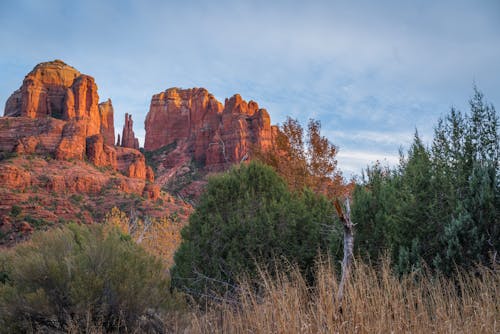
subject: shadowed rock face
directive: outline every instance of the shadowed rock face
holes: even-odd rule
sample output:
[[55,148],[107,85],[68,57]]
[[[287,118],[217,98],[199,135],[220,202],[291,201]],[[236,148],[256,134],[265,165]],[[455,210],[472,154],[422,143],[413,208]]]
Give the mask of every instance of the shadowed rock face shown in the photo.
[[205,89],[201,88],[186,89],[170,88],[164,92],[154,95],[152,99],[150,109],[145,122],[146,133],[145,142],[145,151],[152,151],[176,142],[178,147],[182,147],[185,155],[193,157],[196,162],[204,166],[207,171],[216,171],[225,169],[228,165],[236,163],[249,157],[253,148],[265,150],[272,146],[272,129],[269,115],[265,109],[260,109],[257,103],[253,101],[247,103],[237,94],[226,100],[224,106],[211,94]]

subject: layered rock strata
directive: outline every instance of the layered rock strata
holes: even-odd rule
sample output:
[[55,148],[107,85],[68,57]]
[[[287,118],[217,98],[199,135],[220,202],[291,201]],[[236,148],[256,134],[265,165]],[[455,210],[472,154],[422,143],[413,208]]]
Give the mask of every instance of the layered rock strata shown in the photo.
[[266,150],[273,146],[273,133],[268,112],[260,108],[255,101],[245,102],[238,93],[225,101],[224,106],[211,94],[206,89],[200,88],[186,89],[170,88],[164,92],[154,95],[145,122],[146,133],[145,142],[145,151],[153,151],[175,143],[177,147],[181,147],[183,152],[178,151],[174,154],[192,156],[195,162],[210,171],[224,170],[230,164],[238,163],[250,157],[254,149]]
[[4,117],[0,117],[0,154],[4,156],[11,153],[48,155],[60,160],[87,160],[99,167],[108,167],[121,172],[127,176],[153,182],[154,172],[146,166],[144,156],[138,150],[139,146],[134,134],[131,116],[127,114],[123,135],[123,144],[132,150],[115,146],[114,112],[111,100],[98,104],[99,97],[94,79],[59,60],[38,64],[24,79],[22,86],[9,97],[5,106]]

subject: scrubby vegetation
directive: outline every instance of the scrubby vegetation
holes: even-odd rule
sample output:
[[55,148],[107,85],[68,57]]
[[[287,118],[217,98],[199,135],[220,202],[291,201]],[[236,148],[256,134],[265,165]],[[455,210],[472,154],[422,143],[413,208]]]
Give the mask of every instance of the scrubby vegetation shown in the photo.
[[148,217],[140,217],[136,215],[127,216],[124,212],[115,207],[106,215],[105,224],[111,227],[116,228],[123,233],[130,236],[130,238],[146,251],[159,259],[168,267],[173,266],[173,256],[180,243],[180,231],[184,224],[180,223],[176,212],[167,217],[158,218]]
[[352,278],[347,284],[341,313],[332,297],[336,294],[339,280],[331,261],[320,261],[315,272],[316,277],[314,286],[309,285],[297,267],[292,267],[287,271],[282,271],[277,277],[266,272],[262,272],[255,290],[255,282],[241,281],[237,297],[212,304],[208,312],[195,314],[187,331],[193,333],[285,333],[290,334],[317,333],[497,333],[500,329],[500,276],[497,270],[483,267],[476,267],[476,274],[460,271],[455,273],[454,280],[421,272],[400,276],[394,274],[389,262],[385,259],[379,266],[361,262],[356,263]]
[[17,246],[11,251],[2,253],[1,265],[0,302],[0,328],[4,333],[50,331],[68,331],[96,326],[104,330],[114,330],[127,331],[143,327],[147,330],[155,331],[155,326],[163,326],[155,317],[160,310],[166,310],[173,299],[168,289],[169,285],[165,270],[160,261],[149,255],[139,247],[127,236],[115,230],[106,231],[102,226],[88,226],[69,225],[63,228],[36,234],[31,241]]

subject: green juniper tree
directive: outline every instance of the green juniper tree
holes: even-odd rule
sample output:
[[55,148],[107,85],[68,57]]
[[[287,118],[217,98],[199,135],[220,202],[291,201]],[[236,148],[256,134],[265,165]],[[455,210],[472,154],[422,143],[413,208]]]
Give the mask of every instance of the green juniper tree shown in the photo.
[[257,269],[258,265],[272,271],[278,267],[283,259],[297,264],[305,274],[311,276],[315,259],[319,252],[327,252],[335,246],[334,251],[341,251],[340,233],[335,233],[333,226],[335,217],[332,205],[325,197],[316,195],[308,190],[298,193],[291,193],[285,181],[276,174],[271,167],[254,162],[236,167],[228,172],[211,178],[195,212],[191,215],[189,224],[182,232],[182,242],[175,256],[175,264],[171,271],[174,287],[190,292],[196,297],[211,292],[221,293],[232,290],[239,276],[245,274],[252,278],[258,276]]

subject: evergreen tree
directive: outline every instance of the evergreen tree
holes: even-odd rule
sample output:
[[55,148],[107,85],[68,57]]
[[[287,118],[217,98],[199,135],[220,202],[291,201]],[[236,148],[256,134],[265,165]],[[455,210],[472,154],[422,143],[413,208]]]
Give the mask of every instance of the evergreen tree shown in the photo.
[[353,193],[355,204],[352,209],[352,213],[355,218],[356,224],[355,251],[372,261],[377,260],[383,250],[398,251],[391,248],[396,244],[397,234],[396,228],[397,226],[397,220],[395,214],[399,202],[398,193],[398,183],[400,179],[396,173],[388,168],[384,168],[378,163],[372,167],[368,167],[362,178],[362,184],[356,186]]
[[463,114],[453,108],[436,126],[431,148],[427,149],[417,134],[408,152],[407,158],[403,157],[396,169],[382,173],[376,167],[367,170],[368,179],[358,186],[354,194],[353,218],[358,224],[358,238],[359,252],[373,258],[388,250],[392,252],[398,271],[403,272],[419,267],[422,260],[443,272],[450,273],[456,265],[471,266],[475,263],[490,264],[492,258],[498,260],[500,233],[499,213],[500,207],[499,180],[499,149],[498,116],[493,106],[485,102],[483,95],[474,87],[474,94],[470,101],[470,114]]
[[231,289],[236,284],[238,276],[246,274],[253,278],[257,276],[257,264],[273,271],[283,258],[295,263],[308,275],[313,267],[315,258],[319,252],[327,252],[331,249],[341,251],[340,235],[333,230],[334,214],[332,206],[326,198],[306,190],[300,193],[291,193],[286,184],[270,167],[253,162],[248,165],[241,165],[224,174],[212,177],[195,211],[191,216],[189,224],[182,232],[182,243],[175,256],[175,264],[172,270],[172,281],[175,287],[191,292],[197,297],[208,291],[223,292]]

